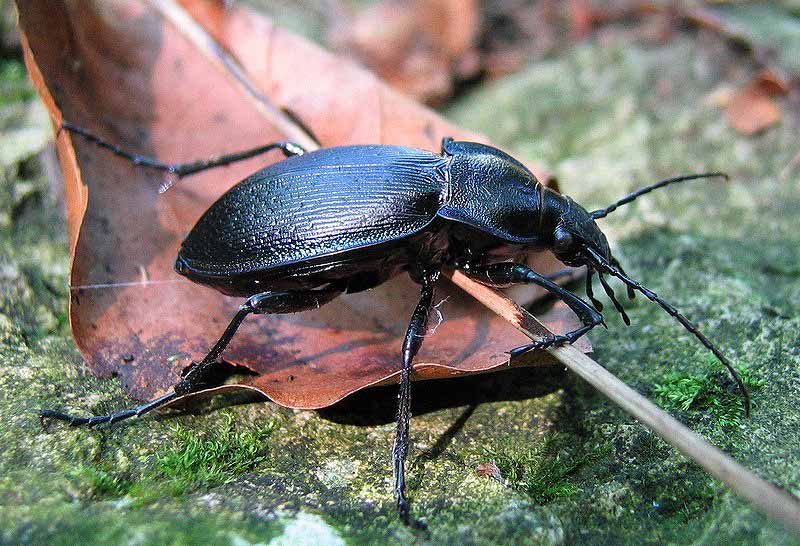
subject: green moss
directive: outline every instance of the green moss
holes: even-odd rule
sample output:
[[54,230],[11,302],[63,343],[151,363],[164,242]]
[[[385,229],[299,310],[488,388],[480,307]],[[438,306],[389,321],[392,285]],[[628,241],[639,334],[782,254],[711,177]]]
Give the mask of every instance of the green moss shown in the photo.
[[7,524],[0,532],[0,543],[63,546],[85,544],[158,546],[168,544],[175,546],[226,545],[232,546],[266,544],[281,533],[283,524],[272,521],[260,521],[255,518],[232,515],[219,510],[197,509],[179,509],[161,506],[146,509],[130,510],[122,505],[66,503],[59,505],[48,504],[34,507],[19,516],[12,526]]
[[[657,402],[667,409],[696,412],[708,412],[720,426],[731,427],[740,425],[743,414],[742,398],[731,378],[717,369],[716,370],[693,374],[674,372],[666,374],[661,382],[653,385],[653,393]],[[762,387],[766,382],[753,371],[743,367],[737,367],[737,372],[748,390],[752,392]],[[712,357],[708,365],[718,365],[717,361]]]
[[548,434],[531,449],[516,450],[500,446],[491,446],[483,448],[481,458],[491,460],[498,468],[502,476],[514,488],[524,493],[537,503],[546,503],[557,498],[574,496],[580,489],[575,477],[578,471],[598,461],[612,450],[608,445],[586,451],[578,443],[579,449],[575,449],[576,443],[568,435]]
[[119,462],[103,456],[91,464],[81,466],[65,473],[83,497],[93,498],[129,496],[135,499],[135,504],[143,505],[165,496],[179,497],[193,491],[206,491],[216,486],[232,482],[244,473],[263,467],[267,460],[267,442],[275,427],[272,421],[254,428],[236,422],[234,415],[223,411],[222,419],[215,421],[209,428],[193,429],[176,424],[169,427],[170,444],[153,454],[153,468],[143,476],[134,477],[128,469],[119,469]]
[[156,454],[156,478],[163,488],[177,496],[184,494],[188,490],[198,488],[206,488],[230,482],[242,474],[259,467],[267,461],[266,442],[274,429],[274,422],[265,423],[256,429],[241,429],[235,424],[232,414],[226,414],[224,421],[209,430],[187,429],[176,425],[172,430],[175,444],[166,448],[163,452]]
[[26,101],[33,98],[34,92],[22,63],[16,60],[0,60],[0,104]]
[[85,493],[88,498],[116,497],[123,496],[129,492],[133,484],[133,482],[119,475],[115,475],[112,471],[96,466],[82,465],[75,469],[67,471],[67,477],[74,482],[77,489]]
[[[686,524],[700,518],[711,510],[715,499],[719,494],[719,489],[708,475],[703,472],[687,468],[680,479],[676,480],[674,475],[667,475],[660,478],[655,477],[641,488],[640,492],[661,520],[668,521],[674,525]],[[690,477],[693,481],[688,488],[686,477]]]

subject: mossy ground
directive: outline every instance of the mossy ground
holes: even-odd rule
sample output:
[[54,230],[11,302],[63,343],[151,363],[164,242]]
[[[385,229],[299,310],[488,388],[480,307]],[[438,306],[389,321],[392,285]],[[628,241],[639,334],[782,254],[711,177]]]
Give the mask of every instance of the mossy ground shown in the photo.
[[[428,521],[428,533],[415,533],[399,524],[391,502],[389,454],[393,437],[394,391],[380,388],[326,412],[292,411],[263,403],[216,406],[90,430],[53,425],[43,430],[35,411],[44,406],[99,413],[130,404],[116,381],[93,378],[71,342],[66,321],[68,256],[55,192],[47,187],[46,162],[38,158],[50,129],[15,64],[4,64],[0,111],[3,180],[0,193],[0,542],[11,544],[337,544],[341,543],[518,544],[765,544],[798,543],[583,383],[559,369],[517,371],[462,381],[429,382],[417,385],[408,483],[414,512]],[[754,417],[722,422],[712,405],[667,406],[682,420],[766,478],[796,493],[800,492],[800,415],[795,402],[800,395],[800,252],[798,170],[786,169],[797,152],[797,119],[787,110],[780,124],[755,137],[737,136],[705,98],[719,86],[742,84],[754,69],[715,38],[701,33],[677,35],[669,44],[642,45],[621,31],[606,34],[465,97],[446,112],[454,121],[486,132],[499,145],[556,173],[565,191],[589,207],[603,206],[635,186],[675,174],[717,168],[730,172],[732,183],[699,182],[648,196],[602,221],[627,272],[669,299],[697,323],[761,387],[753,389]],[[595,358],[638,390],[655,398],[666,392],[686,394],[675,385],[675,375],[730,387],[702,347],[657,307],[638,300],[626,306],[634,324],[627,329],[613,313],[607,313],[608,329],[594,332]],[[494,463],[501,475],[494,478],[476,473],[480,464]]]

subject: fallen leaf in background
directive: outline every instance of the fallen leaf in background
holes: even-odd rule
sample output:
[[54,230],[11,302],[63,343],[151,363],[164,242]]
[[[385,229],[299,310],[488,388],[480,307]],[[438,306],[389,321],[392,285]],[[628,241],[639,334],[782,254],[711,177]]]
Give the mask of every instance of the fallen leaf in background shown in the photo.
[[[710,31],[723,41],[732,42],[746,52],[756,67],[768,69],[784,87],[795,86],[799,56],[785,53],[791,49],[777,47],[796,41],[793,28],[779,23],[781,14],[791,8],[765,3],[701,2],[686,4],[623,0],[608,3],[589,0],[500,0],[480,3],[470,0],[447,2],[440,0],[384,0],[366,5],[321,2],[314,11],[330,48],[353,58],[380,76],[394,88],[420,101],[436,104],[468,88],[461,84],[498,78],[518,70],[527,64],[563,50],[592,36],[627,33],[639,40],[656,44],[666,43],[687,26]],[[775,51],[785,49],[782,59]],[[763,19],[776,21],[773,27]]]
[[781,109],[774,97],[786,94],[786,88],[768,71],[762,71],[759,75],[732,96],[725,109],[725,120],[733,128],[744,135],[753,135],[777,123],[781,118]]
[[381,77],[386,83],[418,100],[430,103],[440,102],[453,94],[454,83],[476,77],[481,67],[477,49],[477,40],[480,24],[478,0],[417,0],[410,2],[399,0],[384,0],[361,11],[351,19],[339,20],[329,32],[328,44],[336,51],[354,58]]
[[[204,355],[242,302],[184,280],[172,271],[179,244],[203,211],[236,181],[281,157],[278,153],[186,178],[162,196],[157,191],[164,179],[160,173],[137,167],[80,138],[61,131],[56,140],[65,183],[69,238],[72,257],[70,317],[74,340],[94,372],[104,377],[117,374],[132,397],[145,400],[172,387],[185,364]],[[64,118],[130,150],[172,162],[205,158],[286,138],[250,94],[243,93],[228,72],[216,70],[203,52],[149,3],[133,0],[57,3],[29,0],[19,3],[23,45],[29,72],[56,125]],[[278,27],[244,8],[226,9],[218,2],[200,0],[160,1],[163,10],[183,7],[216,42],[208,51],[230,53],[242,66],[256,93],[264,95],[272,106],[289,109],[314,131],[323,146],[363,143],[403,144],[438,151],[443,135],[482,141],[482,137],[454,127],[437,115],[394,92],[369,73]],[[254,388],[280,404],[298,408],[322,408],[363,387],[397,380],[402,335],[420,291],[405,275],[373,291],[342,297],[314,312],[247,319],[224,356],[259,373],[230,388]],[[450,376],[507,367],[506,350],[529,340],[464,293],[442,281],[436,295],[444,320],[423,346],[415,366],[417,379]],[[549,317],[549,326],[559,332],[573,327],[576,318],[561,305]],[[550,254],[538,254],[535,265],[543,274],[562,267]],[[551,361],[548,354],[535,354],[520,360],[519,365]]]

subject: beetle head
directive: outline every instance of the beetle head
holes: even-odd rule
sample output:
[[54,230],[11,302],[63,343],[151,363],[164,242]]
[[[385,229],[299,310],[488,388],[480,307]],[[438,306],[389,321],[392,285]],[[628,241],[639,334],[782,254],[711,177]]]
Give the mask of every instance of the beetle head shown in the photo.
[[671,178],[643,188],[632,193],[603,209],[588,212],[567,197],[562,200],[566,212],[560,213],[560,223],[555,224],[553,248],[560,260],[569,265],[587,265],[587,295],[598,310],[602,310],[602,305],[592,295],[591,286],[593,274],[596,272],[603,288],[627,325],[631,323],[623,308],[617,300],[613,290],[603,275],[608,274],[622,281],[626,286],[629,298],[633,299],[634,292],[639,292],[658,305],[698,339],[728,370],[743,396],[745,415],[750,415],[750,398],[746,387],[731,363],[699,329],[674,307],[654,292],[627,275],[619,262],[611,255],[606,238],[594,222],[595,219],[603,218],[620,206],[631,202],[640,196],[668,185],[698,178],[721,177],[728,179],[724,173],[713,172]]
[[550,219],[550,224],[553,228],[553,250],[557,257],[566,264],[573,266],[585,265],[598,270],[602,270],[602,263],[618,264],[611,254],[605,236],[594,221],[603,218],[620,206],[630,203],[640,196],[660,188],[677,183],[702,178],[721,177],[727,180],[727,175],[720,172],[709,172],[676,177],[664,180],[637,190],[605,208],[589,212],[570,198],[550,192],[545,197],[545,211],[555,211],[555,217]]
[[545,210],[548,217],[544,219],[543,227],[552,234],[552,249],[559,260],[568,265],[575,266],[588,265],[591,259],[587,249],[591,249],[608,260],[611,259],[609,246],[605,236],[596,223],[590,212],[567,196],[546,190],[545,197]]

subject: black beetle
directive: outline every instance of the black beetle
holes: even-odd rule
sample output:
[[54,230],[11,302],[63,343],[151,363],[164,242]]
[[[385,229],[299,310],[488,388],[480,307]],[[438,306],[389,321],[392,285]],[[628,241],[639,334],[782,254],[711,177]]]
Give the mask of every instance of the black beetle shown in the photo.
[[[602,286],[627,324],[629,320],[603,275],[618,277],[627,287],[629,298],[638,290],[673,316],[727,367],[744,396],[746,410],[749,414],[749,395],[730,363],[703,334],[671,305],[624,273],[595,221],[643,194],[672,183],[725,174],[707,173],[672,178],[641,189],[604,209],[589,212],[570,198],[544,187],[528,169],[506,153],[486,145],[443,138],[441,154],[401,146],[367,145],[326,148],[307,153],[297,144],[280,142],[206,161],[169,165],[149,158],[133,155],[77,126],[65,123],[63,127],[135,163],[183,176],[250,157],[274,149],[281,149],[288,158],[258,171],[229,190],[205,212],[183,242],[174,267],[178,273],[224,293],[248,298],[204,359],[189,366],[171,392],[135,408],[102,416],[75,417],[44,409],[41,416],[64,420],[75,426],[114,422],[149,412],[182,395],[217,385],[217,361],[247,314],[296,312],[320,307],[341,294],[368,290],[405,271],[422,287],[403,342],[397,429],[393,452],[396,503],[403,521],[412,522],[405,497],[404,462],[407,455],[412,361],[421,345],[433,299],[433,288],[443,266],[458,269],[482,283],[498,288],[523,283],[537,283],[565,302],[583,322],[581,328],[510,350],[511,356],[575,340],[603,321],[602,306],[592,295],[592,276],[597,273]],[[566,265],[587,267],[586,291],[591,304],[524,265],[526,253],[550,249]]]

